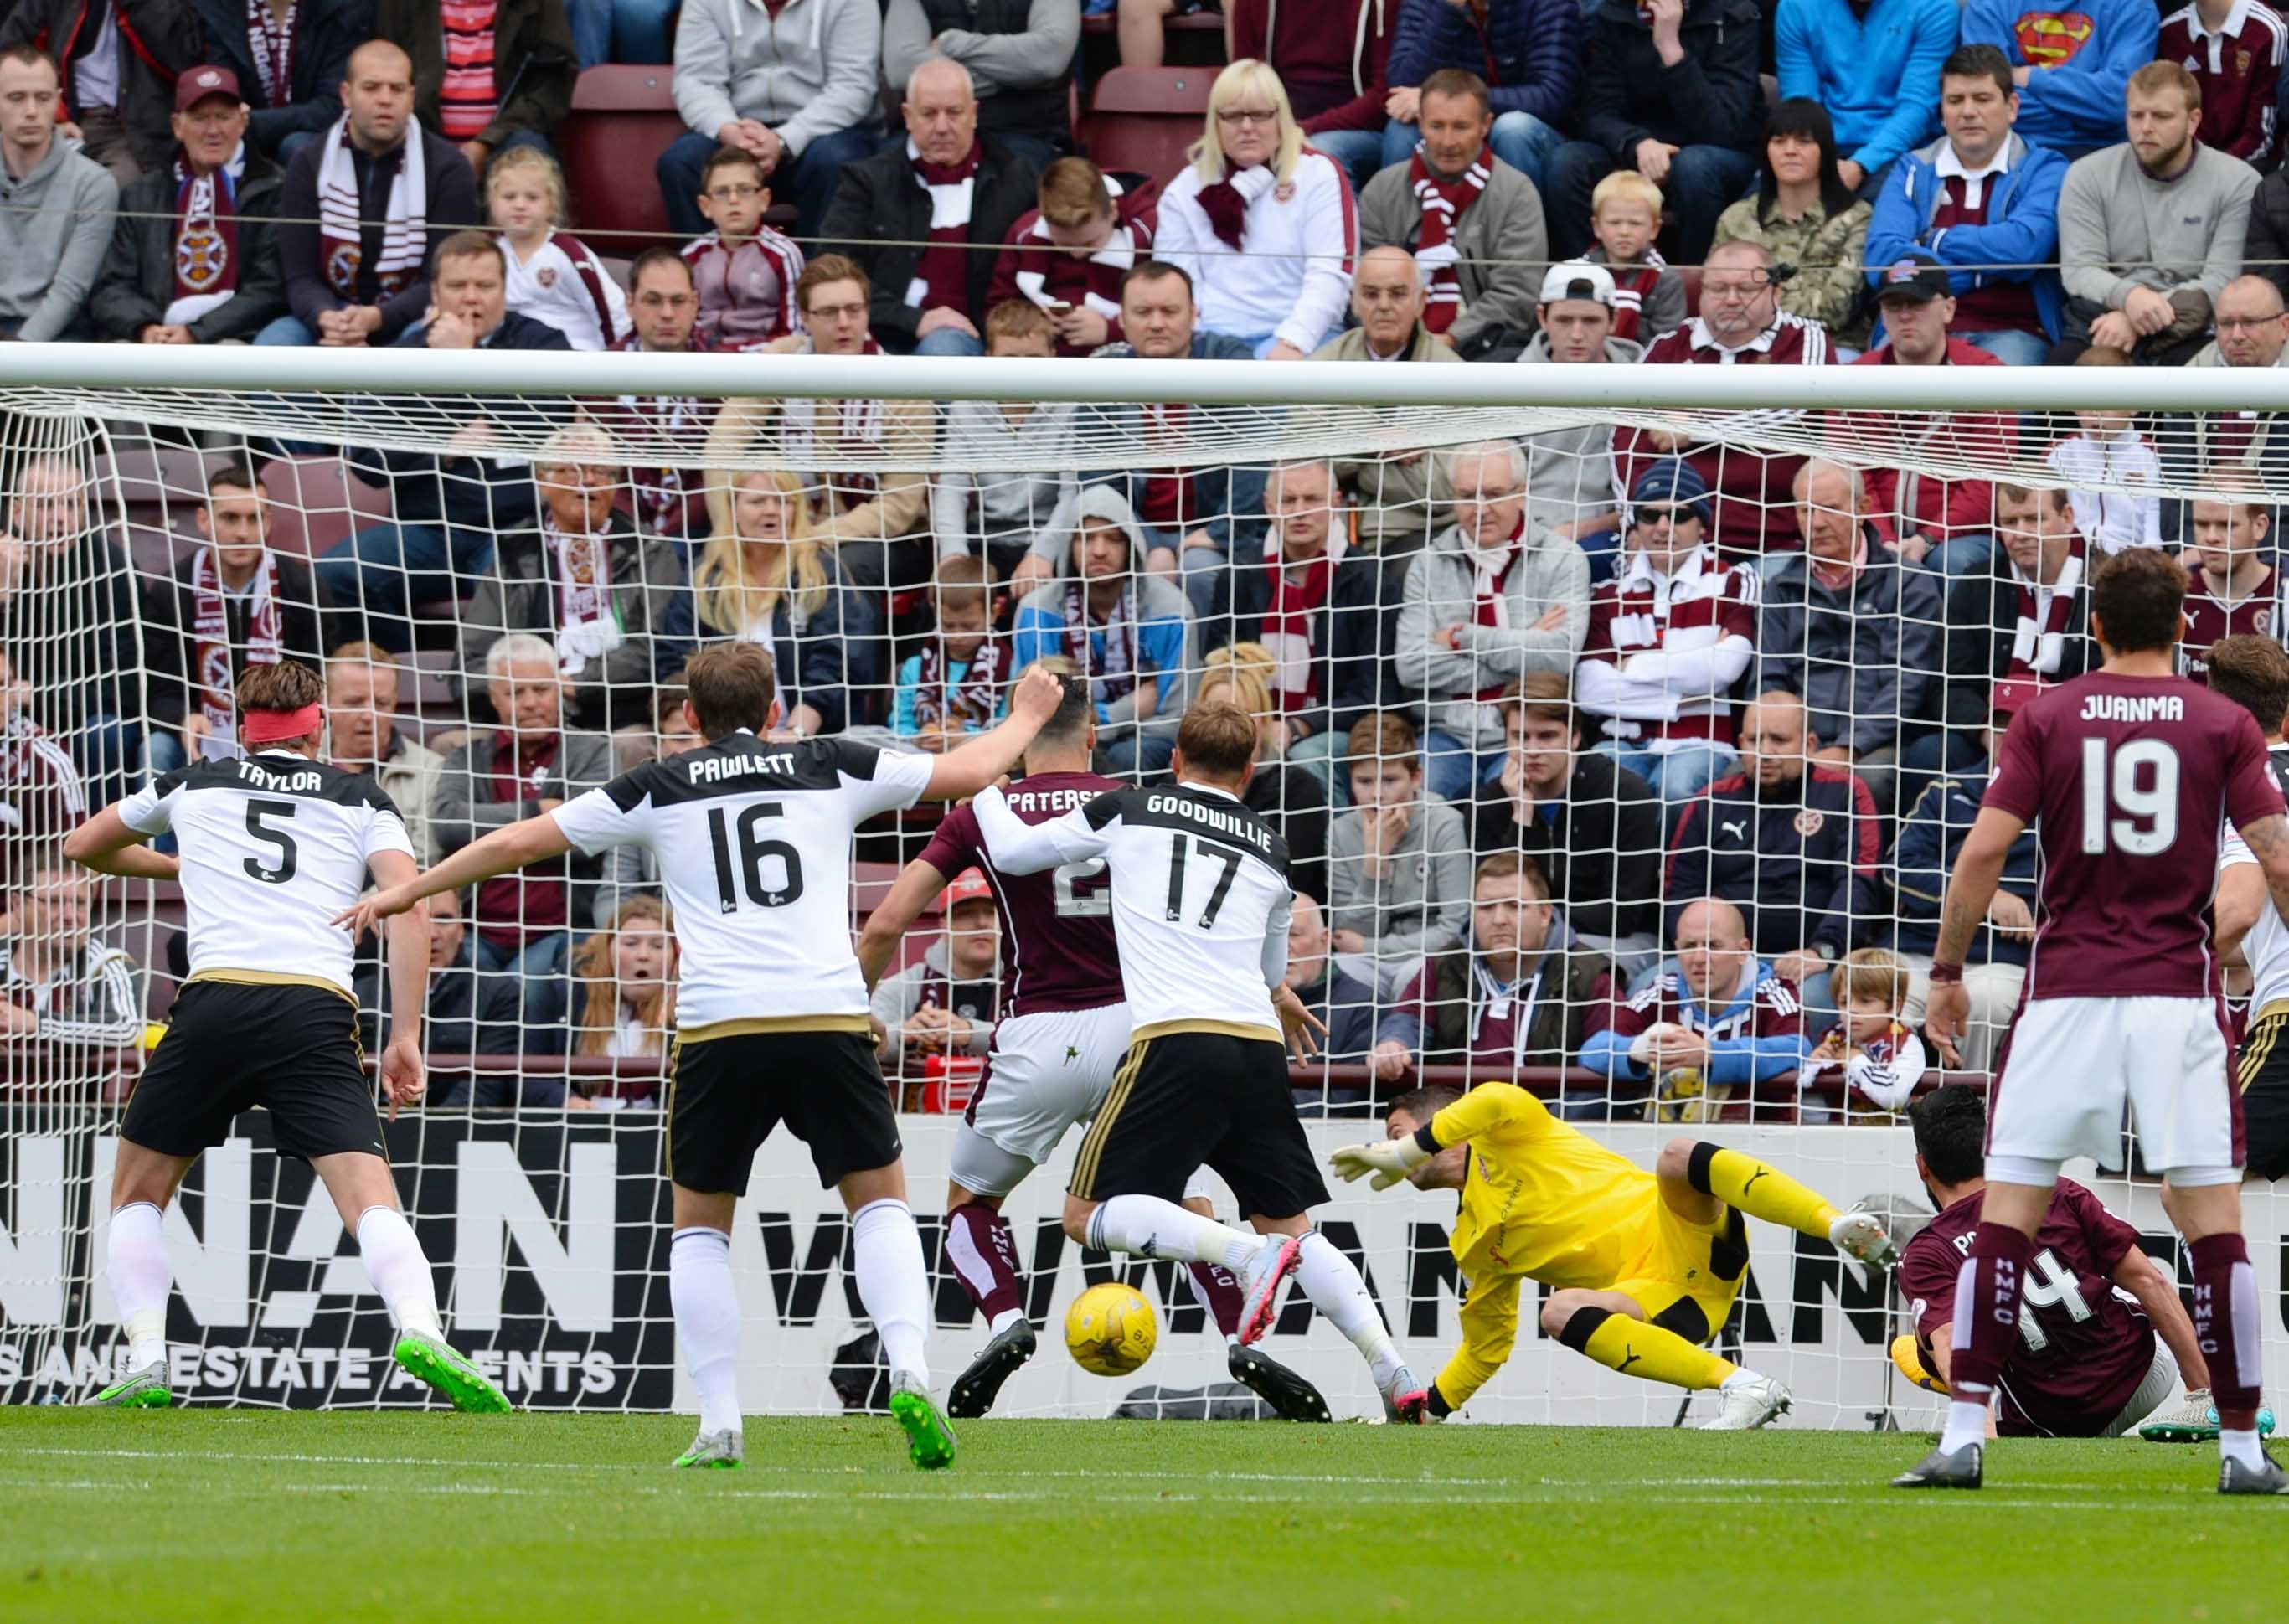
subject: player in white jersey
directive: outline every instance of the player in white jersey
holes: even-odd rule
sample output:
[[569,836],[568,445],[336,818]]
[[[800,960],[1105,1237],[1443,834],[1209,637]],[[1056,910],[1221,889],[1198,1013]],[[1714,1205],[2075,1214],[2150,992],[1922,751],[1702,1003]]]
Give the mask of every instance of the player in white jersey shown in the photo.
[[865,981],[851,947],[848,907],[853,832],[868,818],[929,800],[970,796],[1015,765],[1062,693],[1046,672],[1018,684],[1002,725],[945,755],[901,755],[839,738],[767,738],[782,716],[770,652],[744,641],[714,645],[692,658],[685,673],[687,720],[709,743],[666,760],[648,763],[547,813],[495,832],[412,880],[381,893],[355,911],[360,917],[388,916],[442,890],[457,889],[577,847],[590,856],[628,844],[653,854],[673,913],[681,960],[676,1047],[668,1094],[668,1167],[674,1206],[668,1280],[680,1343],[702,1404],[698,1436],[678,1466],[738,1466],[744,1453],[736,1378],[739,1317],[729,1254],[733,1216],[761,1144],[781,1121],[810,1147],[823,1187],[837,1187],[851,1215],[855,1283],[891,1370],[891,1411],[908,1437],[910,1459],[925,1469],[952,1463],[955,1438],[929,1397],[925,1339],[932,1304],[920,1237],[906,1197],[896,1118],[873,1052]]
[[[1121,972],[1133,1022],[1129,1054],[1077,1156],[1064,1213],[1069,1237],[1102,1250],[1224,1265],[1245,1283],[1240,1340],[1252,1344],[1271,1326],[1281,1283],[1293,1272],[1306,1295],[1367,1358],[1391,1416],[1400,1397],[1422,1387],[1401,1361],[1355,1265],[1312,1226],[1306,1211],[1328,1197],[1293,1105],[1287,1047],[1311,1054],[1319,1024],[1284,983],[1292,902],[1286,843],[1240,801],[1256,761],[1255,723],[1235,705],[1218,701],[1193,707],[1180,723],[1172,788],[1122,788],[1045,824],[1025,824],[997,788],[978,796],[974,808],[996,868],[1013,875],[1102,859],[1108,866]],[[1189,1176],[1204,1162],[1229,1184],[1256,1233],[1232,1229],[1179,1205]]]
[[[2220,953],[2229,960],[2237,946],[2252,975],[2248,1025],[2238,1051],[2236,1079],[2241,1096],[2249,1176],[2277,1180],[2289,1173],[2289,1046],[2281,1041],[2289,1030],[2289,931],[2269,896],[2261,867],[2236,831],[2226,830],[2215,908]],[[2240,633],[2213,644],[2206,676],[2210,688],[2249,711],[2263,732],[2274,777],[2289,792],[2289,745],[2283,739],[2285,713],[2289,713],[2289,652],[2269,636]]]
[[[417,865],[398,811],[371,777],[321,762],[323,682],[307,665],[288,660],[244,671],[235,686],[249,759],[199,761],[166,775],[90,819],[66,840],[65,856],[100,873],[180,880],[186,901],[190,973],[122,1122],[107,1239],[108,1276],[129,1344],[129,1373],[92,1401],[126,1407],[171,1405],[165,1328],[171,1283],[162,1214],[198,1155],[227,1140],[234,1116],[259,1104],[268,1110],[278,1151],[310,1162],[357,1241],[367,1273],[398,1325],[395,1360],[465,1411],[507,1411],[499,1388],[444,1343],[429,1264],[401,1209],[356,1033],[352,940],[331,921],[360,895],[369,870],[384,884],[410,881]],[[419,1101],[426,1091],[419,1024],[428,975],[427,926],[419,912],[390,924],[386,940],[394,1011],[379,1071],[393,1107]],[[168,858],[140,843],[172,831],[181,856]]]

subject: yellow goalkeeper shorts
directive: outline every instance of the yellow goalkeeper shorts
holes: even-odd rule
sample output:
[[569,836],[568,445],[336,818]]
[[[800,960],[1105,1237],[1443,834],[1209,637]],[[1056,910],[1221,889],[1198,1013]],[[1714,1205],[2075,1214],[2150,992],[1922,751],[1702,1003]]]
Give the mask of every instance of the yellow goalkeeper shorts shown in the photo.
[[1744,1278],[1749,1257],[1745,1222],[1731,1207],[1722,1207],[1715,1223],[1695,1224],[1676,1213],[1656,1193],[1651,1192],[1634,1259],[1610,1289],[1639,1303],[1647,1319],[1699,1344],[1707,1343],[1726,1323]]

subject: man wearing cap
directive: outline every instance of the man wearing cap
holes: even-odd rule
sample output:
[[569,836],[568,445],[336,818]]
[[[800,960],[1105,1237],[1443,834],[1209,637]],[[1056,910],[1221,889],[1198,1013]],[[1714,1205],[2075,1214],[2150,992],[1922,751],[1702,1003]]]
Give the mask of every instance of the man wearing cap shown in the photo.
[[[1611,577],[1617,561],[1620,518],[1615,498],[1617,483],[1610,428],[1591,424],[1523,436],[1530,461],[1527,491],[1528,525],[1577,542],[1590,560],[1593,581]],[[1633,364],[1643,356],[1641,343],[1615,335],[1617,291],[1607,266],[1575,259],[1551,265],[1543,278],[1536,311],[1537,330],[1519,359],[1525,363]]]
[[113,232],[110,254],[90,297],[89,316],[100,338],[120,341],[181,345],[248,339],[288,309],[274,225],[283,171],[247,143],[250,113],[232,69],[207,65],[184,74],[176,81],[171,123],[178,144],[170,166],[145,173],[125,188]]
[[956,876],[941,896],[945,933],[930,943],[921,959],[879,983],[872,998],[872,1014],[883,1028],[879,1051],[887,1069],[897,1070],[901,1055],[911,1057],[913,1070],[919,1071],[924,1057],[934,1055],[985,1057],[989,1052],[998,1010],[1000,927],[992,887],[974,866]]
[[1734,763],[1733,690],[1753,658],[1758,583],[1748,566],[1725,567],[1707,540],[1710,525],[1707,485],[1688,464],[1671,458],[1654,462],[1640,474],[1631,493],[1627,550],[1620,575],[1593,591],[1588,638],[1575,677],[1575,705],[1584,717],[1599,720],[1604,737],[1597,748],[1647,781],[1669,804],[1688,800]]
[[[2015,413],[1955,412],[1854,414],[1848,420],[1854,442],[1892,446],[1905,466],[1871,467],[1865,475],[1869,515],[1881,541],[1894,546],[1902,557],[1958,577],[1992,556],[1991,484],[1978,479],[1950,479],[1914,471],[1937,461],[1973,466],[2006,461],[2015,450]],[[1882,344],[1858,359],[1854,365],[1992,366],[2004,364],[1998,356],[1952,336],[1950,327],[1958,308],[1947,271],[1927,250],[1910,250],[1876,275]]]

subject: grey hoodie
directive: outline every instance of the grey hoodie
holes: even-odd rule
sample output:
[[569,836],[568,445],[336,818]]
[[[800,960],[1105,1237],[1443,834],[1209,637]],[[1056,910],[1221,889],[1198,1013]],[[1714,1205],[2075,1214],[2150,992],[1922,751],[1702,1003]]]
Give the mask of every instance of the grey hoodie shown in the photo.
[[0,321],[21,322],[16,336],[25,341],[55,340],[76,321],[103,264],[111,239],[119,187],[111,174],[55,136],[45,157],[19,181],[0,164]]
[[1328,837],[1328,923],[1331,929],[1356,931],[1368,941],[1366,956],[1376,960],[1378,983],[1395,974],[1398,963],[1453,948],[1462,940],[1471,916],[1472,860],[1467,827],[1462,814],[1442,798],[1426,792],[1396,846],[1381,880],[1368,877],[1363,854],[1364,831],[1360,810],[1348,811],[1334,820]]
[[[1575,522],[1585,515],[1617,510],[1623,506],[1610,426],[1594,424],[1522,436],[1521,442],[1528,454],[1527,516],[1529,533]],[[1631,339],[1609,337],[1604,346],[1607,363],[1634,364],[1643,357],[1644,346]],[[1522,362],[1552,364],[1547,333],[1537,330],[1519,359]]]
[[875,0],[790,0],[775,19],[759,0],[688,0],[682,11],[674,47],[674,92],[678,110],[691,129],[713,140],[724,123],[752,117],[773,128],[796,155],[818,136],[870,123],[875,112],[881,33],[881,9]]
[[[1089,485],[1062,504],[1053,521],[1068,538],[1086,518],[1117,523],[1128,536],[1136,583],[1137,654],[1147,673],[1174,673],[1152,718],[1137,723],[1137,696],[1146,674],[1127,693],[1099,704],[1100,738],[1119,737],[1135,728],[1147,735],[1175,736],[1191,697],[1199,660],[1198,633],[1185,593],[1176,585],[1140,569],[1146,549],[1144,535],[1129,501],[1109,485]],[[1020,670],[1042,655],[1065,653],[1065,595],[1074,568],[1069,545],[1062,551],[1060,574],[1028,595],[1017,607],[1013,624],[1013,669]]]

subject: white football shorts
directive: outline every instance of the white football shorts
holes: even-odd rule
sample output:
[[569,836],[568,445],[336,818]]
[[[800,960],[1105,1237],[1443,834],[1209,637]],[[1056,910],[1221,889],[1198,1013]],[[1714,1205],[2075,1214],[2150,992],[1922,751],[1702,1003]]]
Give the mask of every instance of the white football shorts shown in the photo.
[[2243,1161],[2237,1095],[2229,1069],[2229,1049],[2215,1002],[2199,998],[2132,997],[2030,999],[2010,1031],[1996,1084],[1988,1157],[2060,1162],[2087,1156],[2112,1172],[2124,1166],[2123,1117],[2126,1103],[2148,1170],[2237,1168]]

